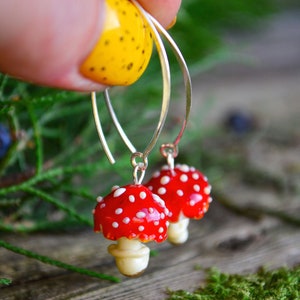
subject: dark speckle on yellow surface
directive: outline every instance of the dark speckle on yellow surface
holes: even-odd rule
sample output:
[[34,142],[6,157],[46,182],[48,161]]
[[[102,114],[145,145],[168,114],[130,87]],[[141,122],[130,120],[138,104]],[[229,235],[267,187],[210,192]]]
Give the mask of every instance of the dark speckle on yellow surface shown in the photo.
[[95,81],[111,85],[128,85],[134,83],[142,75],[146,68],[151,57],[153,43],[151,30],[145,19],[131,1],[127,0],[105,0],[107,14],[102,35],[98,41],[96,46],[81,66],[80,70],[83,75]]

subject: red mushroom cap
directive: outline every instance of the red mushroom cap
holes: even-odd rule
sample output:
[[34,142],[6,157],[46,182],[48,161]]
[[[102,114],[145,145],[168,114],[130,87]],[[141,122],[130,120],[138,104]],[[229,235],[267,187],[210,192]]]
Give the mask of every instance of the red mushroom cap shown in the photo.
[[164,199],[166,205],[170,212],[169,217],[170,222],[178,222],[181,214],[182,213],[185,217],[190,218],[198,219],[202,218],[207,211],[212,200],[210,196],[211,187],[206,178],[201,172],[192,167],[185,165],[181,165],[177,164],[174,169],[170,169],[168,166],[164,166],[160,171],[156,172],[146,185],[152,192],[157,194]]
[[98,203],[94,211],[94,232],[102,232],[107,239],[113,240],[117,240],[124,236],[129,239],[133,239],[137,238],[143,242],[153,241],[160,242],[164,241],[167,237],[167,228],[169,224],[168,219],[168,211],[163,200],[158,196],[152,193],[149,189],[142,185],[131,184],[121,187],[114,187],[111,193],[104,198],[98,197]]

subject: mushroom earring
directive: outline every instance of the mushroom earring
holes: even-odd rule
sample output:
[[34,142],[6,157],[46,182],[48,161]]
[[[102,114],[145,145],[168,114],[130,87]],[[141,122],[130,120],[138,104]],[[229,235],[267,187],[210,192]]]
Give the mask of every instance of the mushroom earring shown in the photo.
[[206,177],[199,171],[193,167],[177,164],[174,168],[169,165],[163,166],[160,171],[154,173],[151,179],[145,184],[153,193],[157,193],[164,201],[169,210],[169,219],[168,238],[169,242],[176,245],[184,243],[188,238],[188,231],[189,219],[201,219],[207,211],[212,200],[210,195],[211,187]]
[[[163,82],[163,91],[161,111],[158,123],[154,133],[149,143],[143,152],[138,152],[125,133],[119,122],[111,103],[108,88],[104,92],[105,103],[112,120],[119,134],[131,153],[131,162],[133,169],[133,183],[121,187],[115,186],[107,196],[97,198],[98,202],[93,212],[94,216],[94,232],[102,232],[105,238],[118,242],[108,247],[109,253],[114,256],[119,271],[126,276],[136,276],[140,274],[146,269],[149,259],[149,249],[143,243],[150,241],[162,242],[167,239],[170,216],[175,216],[175,210],[170,211],[164,200],[156,193],[150,190],[148,186],[154,190],[155,186],[147,184],[142,184],[148,164],[148,156],[155,146],[163,128],[169,107],[171,86],[170,81],[170,71],[168,59],[160,34],[167,40],[177,59],[182,71],[186,89],[187,107],[185,120],[179,135],[173,145],[175,149],[184,131],[190,108],[191,100],[191,82],[188,70],[184,59],[176,44],[163,27],[136,2],[131,0],[147,24],[147,28],[150,32],[157,49],[161,66]],[[94,91],[91,96],[94,119],[101,144],[110,162],[114,164],[115,160],[110,151],[103,132],[98,112],[96,95]],[[169,151],[169,145],[163,148],[170,166],[169,170],[171,175],[176,174],[173,165],[175,155]],[[160,182],[170,181],[172,176],[161,178]],[[164,196],[163,189],[158,188],[157,192]],[[199,202],[198,195],[194,200],[195,204]],[[188,176],[196,177],[191,174],[184,174]],[[193,204],[190,199],[189,204]]]
[[160,171],[155,172],[148,182],[145,185],[154,193],[160,196],[164,201],[169,210],[169,218],[170,224],[168,230],[168,238],[169,242],[176,245],[186,242],[188,238],[188,231],[189,219],[201,219],[207,211],[212,200],[210,195],[211,187],[206,176],[196,169],[185,164],[178,164],[174,166],[174,160],[178,153],[178,143],[180,139],[178,136],[174,143],[164,144],[162,145],[160,150],[163,157],[167,158],[167,164],[162,167]]
[[[105,238],[117,242],[108,247],[108,252],[115,257],[116,264],[119,270],[123,275],[131,277],[140,275],[146,268],[149,262],[150,250],[143,244],[150,241],[163,242],[167,237],[167,228],[169,224],[168,218],[169,212],[165,205],[164,201],[157,195],[144,186],[142,183],[148,164],[148,157],[155,145],[165,122],[170,100],[170,70],[167,55],[164,46],[157,29],[158,23],[148,14],[134,1],[132,2],[147,22],[157,48],[161,65],[163,81],[163,91],[161,112],[157,126],[152,138],[143,152],[138,152],[126,135],[122,128],[112,107],[108,88],[104,92],[104,98],[109,113],[116,128],[124,142],[132,154],[131,157],[131,164],[133,168],[133,183],[122,186],[114,186],[109,194],[103,197],[97,197],[98,203],[93,211],[94,219],[94,232],[102,232]],[[115,159],[111,153],[104,136],[98,112],[96,94],[94,91],[92,94],[92,105],[95,122],[100,141],[108,158],[111,163],[115,163]]]
[[111,244],[108,248],[108,252],[115,257],[116,264],[120,272],[125,276],[134,277],[140,275],[146,268],[148,264],[150,251],[143,243],[151,241],[161,242],[165,240],[167,236],[168,218],[168,211],[163,200],[144,186],[138,183],[135,183],[120,187],[113,187],[112,192],[103,198],[98,196],[98,203],[94,211],[94,231],[103,233],[104,237],[111,240],[116,240],[117,244]]
[[187,241],[189,233],[188,232],[189,219],[201,219],[207,211],[212,200],[210,195],[211,187],[205,175],[193,167],[186,165],[174,165],[174,160],[178,155],[178,145],[182,137],[186,127],[190,112],[192,102],[191,97],[192,92],[191,83],[189,72],[184,59],[174,45],[175,54],[180,65],[184,80],[186,103],[185,116],[179,133],[173,143],[167,143],[162,145],[160,149],[161,154],[167,160],[167,164],[162,167],[160,171],[155,172],[152,177],[145,185],[153,192],[159,195],[164,201],[169,210],[169,218],[170,224],[168,228],[168,240],[173,244],[181,244]]

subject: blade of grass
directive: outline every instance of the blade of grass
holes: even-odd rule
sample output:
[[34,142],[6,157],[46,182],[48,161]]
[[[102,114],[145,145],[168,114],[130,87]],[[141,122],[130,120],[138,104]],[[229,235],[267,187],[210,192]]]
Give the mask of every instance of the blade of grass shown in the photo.
[[91,227],[93,226],[93,225],[92,221],[87,218],[83,216],[78,214],[73,208],[69,207],[63,203],[45,192],[33,187],[26,187],[21,190],[36,196],[44,200],[45,201],[50,203],[66,213],[71,217],[75,218],[76,219],[82,223]]
[[70,271],[75,272],[92,277],[100,279],[102,279],[117,283],[121,281],[119,278],[105,274],[96,272],[94,271],[83,268],[77,267],[51,258],[47,256],[41,255],[37,253],[15,246],[2,240],[0,240],[0,247],[2,247],[15,253],[28,257],[28,258],[32,258],[44,263]]

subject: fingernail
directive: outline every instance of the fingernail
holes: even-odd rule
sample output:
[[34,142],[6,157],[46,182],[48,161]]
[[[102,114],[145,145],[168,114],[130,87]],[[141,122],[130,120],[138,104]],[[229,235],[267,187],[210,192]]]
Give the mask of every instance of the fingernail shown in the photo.
[[177,19],[177,16],[175,16],[175,17],[171,22],[166,28],[168,30],[172,28],[176,23]]

